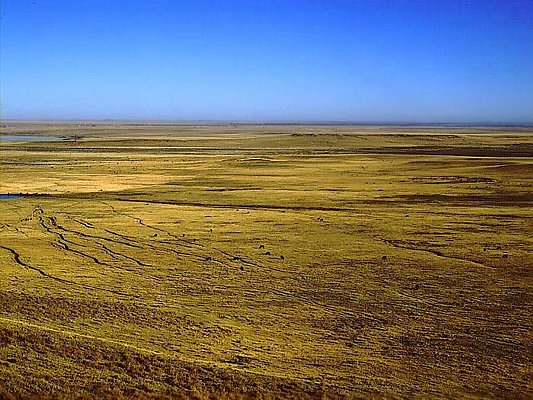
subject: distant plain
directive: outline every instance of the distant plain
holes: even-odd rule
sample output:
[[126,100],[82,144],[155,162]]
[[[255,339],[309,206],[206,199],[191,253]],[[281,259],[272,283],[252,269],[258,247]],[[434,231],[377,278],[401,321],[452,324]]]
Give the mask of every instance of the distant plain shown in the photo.
[[532,398],[533,232],[533,127],[507,127],[296,125],[190,125],[86,122],[42,123],[3,121],[2,135],[56,137],[58,141],[0,141],[0,194],[22,197],[0,199],[0,396],[78,398],[190,398],[353,398]]

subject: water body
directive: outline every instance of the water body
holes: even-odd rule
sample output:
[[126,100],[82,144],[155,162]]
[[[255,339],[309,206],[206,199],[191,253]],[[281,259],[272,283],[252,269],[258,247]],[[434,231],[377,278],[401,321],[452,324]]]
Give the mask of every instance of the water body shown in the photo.
[[47,141],[60,140],[64,140],[63,138],[46,136],[24,135],[25,136],[20,135],[18,136],[0,135],[0,142],[29,141]]
[[0,200],[5,200],[21,198],[24,196],[17,194],[0,194]]

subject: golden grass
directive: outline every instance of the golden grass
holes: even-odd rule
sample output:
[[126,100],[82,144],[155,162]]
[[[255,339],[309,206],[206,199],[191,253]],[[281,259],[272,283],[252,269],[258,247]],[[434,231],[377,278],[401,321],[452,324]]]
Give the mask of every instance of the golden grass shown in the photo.
[[[70,127],[60,126],[38,127],[41,132],[62,135],[80,132],[80,141],[1,144],[0,193],[31,193],[27,197],[0,201],[0,393],[17,398],[175,398],[460,397],[531,398],[531,283],[533,138],[526,132],[505,131],[498,133],[428,130],[390,134],[351,127],[104,127]],[[23,125],[4,129],[6,133],[29,132],[36,127]]]

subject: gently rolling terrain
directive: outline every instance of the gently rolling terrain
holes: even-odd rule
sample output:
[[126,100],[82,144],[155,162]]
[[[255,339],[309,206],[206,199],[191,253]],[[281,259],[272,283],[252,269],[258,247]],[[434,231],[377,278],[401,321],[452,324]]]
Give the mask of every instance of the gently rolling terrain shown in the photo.
[[504,127],[232,125],[188,125],[85,122],[73,123],[41,123],[3,122],[2,135],[54,137],[55,141],[1,141],[0,188],[0,220],[0,398],[23,398],[525,398],[532,398],[533,232],[533,129]]

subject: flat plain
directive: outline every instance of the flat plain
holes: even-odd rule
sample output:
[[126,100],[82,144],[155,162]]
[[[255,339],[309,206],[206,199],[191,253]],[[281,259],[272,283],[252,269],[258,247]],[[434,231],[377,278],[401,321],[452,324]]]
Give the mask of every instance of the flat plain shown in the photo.
[[533,129],[500,127],[231,125],[186,125],[115,123],[3,123],[2,135],[56,136],[54,141],[1,141],[0,193],[14,195],[0,200],[0,398],[434,398],[532,398],[533,234]]

